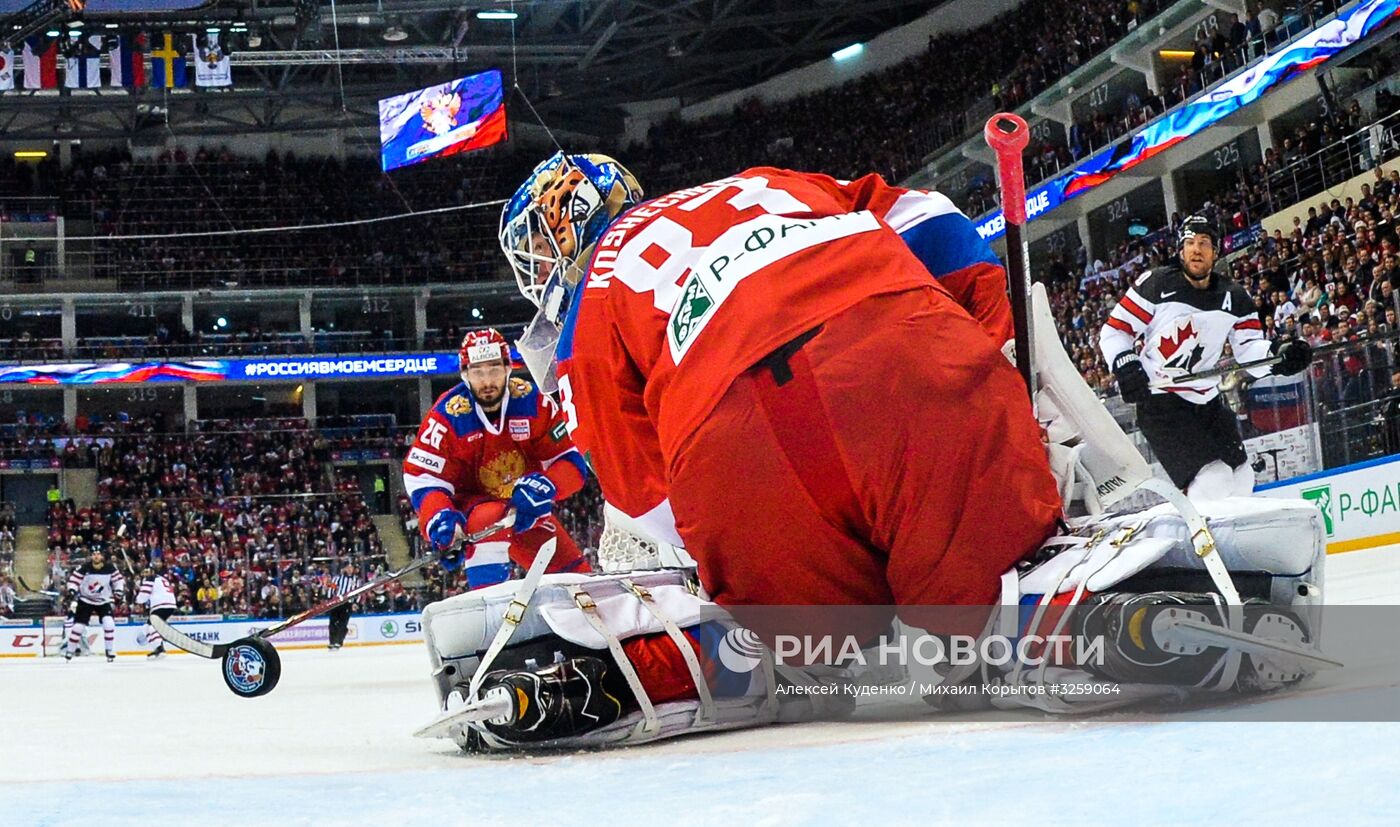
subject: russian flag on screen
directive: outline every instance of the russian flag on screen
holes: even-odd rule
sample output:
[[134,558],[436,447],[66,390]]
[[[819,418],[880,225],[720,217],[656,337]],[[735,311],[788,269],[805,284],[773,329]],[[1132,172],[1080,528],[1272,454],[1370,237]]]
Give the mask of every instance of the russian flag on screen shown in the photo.
[[385,171],[439,157],[485,147],[507,140],[507,124],[502,75],[498,69],[485,72],[379,101],[382,167]]

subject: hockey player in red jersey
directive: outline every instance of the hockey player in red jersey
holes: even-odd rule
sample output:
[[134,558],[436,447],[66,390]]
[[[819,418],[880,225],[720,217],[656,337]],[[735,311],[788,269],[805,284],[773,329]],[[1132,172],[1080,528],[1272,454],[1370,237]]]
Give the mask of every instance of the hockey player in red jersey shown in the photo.
[[[1001,350],[1010,334],[1004,274],[967,219],[941,195],[892,188],[875,176],[848,182],[765,167],[642,203],[637,181],[612,158],[560,154],[541,164],[503,210],[501,240],[525,292],[541,309],[517,346],[542,387],[557,391],[576,445],[588,456],[611,508],[656,538],[683,545],[698,564],[699,583],[674,568],[580,578],[529,577],[516,586],[460,596],[425,607],[422,624],[443,711],[420,735],[454,738],[465,749],[626,743],[849,711],[862,650],[888,654],[889,604],[924,638],[1002,633],[1004,643],[1073,620],[1073,635],[1111,640],[1102,664],[1082,664],[1074,679],[1117,681],[1148,697],[1167,686],[1268,689],[1298,679],[1307,669],[1260,671],[1210,645],[1185,658],[1153,616],[1191,605],[1193,614],[1241,627],[1218,607],[1240,599],[1220,559],[1205,559],[1196,542],[1215,544],[1200,517],[1166,517],[1158,529],[1138,515],[1100,517],[1091,536],[1055,536],[1061,501],[1024,385]],[[1249,530],[1220,543],[1239,569],[1281,572],[1272,593],[1309,596],[1322,553],[1315,508],[1299,503],[1272,508],[1290,527],[1248,548]],[[1204,565],[1220,593],[1114,591],[1113,586],[1174,554],[1193,579]],[[942,675],[946,682],[997,680],[998,666],[975,659]],[[1301,642],[1308,622],[1286,605],[1250,621],[1293,630]],[[1284,564],[1267,560],[1284,536],[1301,538]],[[1006,680],[1025,684],[1019,659]],[[1060,681],[1037,668],[1031,682]],[[1046,610],[1078,605],[1074,616]]]
[[589,457],[608,503],[654,537],[686,547],[715,602],[726,604],[974,604],[995,602],[1000,575],[1053,532],[1061,506],[1024,386],[999,349],[1012,334],[1004,271],[966,218],[941,194],[895,188],[874,175],[850,182],[764,167],[642,203],[640,187],[622,166],[608,157],[555,155],[538,167],[502,212],[502,243],[526,295],[542,308],[519,345],[538,382],[558,391],[575,444]]
[[[557,404],[526,380],[510,377],[509,345],[497,330],[468,332],[461,345],[460,360],[463,382],[441,395],[425,418],[403,465],[405,488],[418,515],[422,536],[439,552],[452,548],[458,533],[471,534],[502,518],[509,507],[517,509],[513,527],[466,550],[466,573],[470,589],[492,585],[508,578],[511,562],[527,568],[541,545],[551,537],[558,537],[558,547],[548,571],[588,572],[589,568],[578,547],[552,515],[552,504],[581,490],[586,478],[586,465],[570,438]],[[461,563],[463,555],[448,555],[443,562],[450,569]]]

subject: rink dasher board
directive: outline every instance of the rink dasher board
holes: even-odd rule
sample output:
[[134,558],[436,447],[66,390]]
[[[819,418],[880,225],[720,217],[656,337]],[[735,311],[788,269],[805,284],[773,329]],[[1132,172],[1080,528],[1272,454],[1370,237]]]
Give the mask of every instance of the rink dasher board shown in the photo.
[[1400,455],[1393,455],[1255,487],[1255,496],[1305,500],[1319,509],[1323,516],[1327,554],[1334,554],[1400,544]]
[[[345,647],[414,644],[423,642],[421,616],[418,612],[365,615],[351,615],[345,640]],[[201,641],[211,643],[229,643],[275,623],[277,619],[207,620],[191,621],[172,618],[172,625]],[[44,632],[40,621],[0,621],[0,658],[37,658],[42,656],[41,636]],[[325,617],[311,620],[273,636],[269,639],[281,650],[313,649],[325,647],[329,641],[329,621]],[[150,650],[146,640],[147,625],[143,619],[119,621],[116,625],[115,649],[118,655],[144,655]],[[88,624],[86,636],[91,652],[100,654],[103,650],[103,633],[99,623]],[[59,634],[50,632],[50,648],[56,649],[60,645]],[[171,654],[186,654],[168,645],[165,650]]]

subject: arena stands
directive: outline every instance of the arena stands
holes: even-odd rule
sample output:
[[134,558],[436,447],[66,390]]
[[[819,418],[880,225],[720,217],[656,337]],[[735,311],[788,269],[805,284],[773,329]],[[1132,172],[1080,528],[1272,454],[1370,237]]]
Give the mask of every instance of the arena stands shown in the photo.
[[[327,477],[332,441],[300,420],[212,420],[197,422],[187,434],[157,432],[148,421],[117,435],[97,449],[98,501],[90,508],[77,508],[70,499],[53,504],[48,512],[49,547],[56,576],[73,561],[85,558],[96,548],[123,553],[138,570],[154,558],[164,559],[177,581],[180,611],[278,616],[304,608],[326,596],[326,579],[349,561],[366,577],[384,567],[384,550],[355,481],[347,477]],[[128,527],[124,538],[116,533],[123,523]]]
[[504,270],[494,243],[498,211],[493,208],[456,211],[380,224],[347,224],[315,231],[228,235],[189,235],[234,230],[347,222],[497,199],[509,194],[535,161],[503,150],[456,156],[425,168],[411,167],[386,177],[371,158],[308,158],[272,152],[259,159],[237,157],[226,148],[201,148],[191,153],[181,148],[166,152],[154,160],[135,160],[126,152],[94,153],[77,160],[63,183],[63,210],[70,221],[91,219],[94,236],[122,236],[126,240],[94,243],[90,263],[92,277],[116,279],[123,288],[157,289],[238,286],[248,288],[316,284],[419,284],[434,281],[467,281],[494,278]]
[[895,182],[918,168],[928,154],[950,140],[963,138],[982,125],[968,121],[967,111],[974,102],[989,99],[996,109],[1014,109],[1169,5],[1168,0],[1032,0],[972,31],[931,38],[926,53],[841,86],[773,105],[749,99],[733,112],[697,121],[669,120],[652,126],[645,145],[631,147],[623,154],[650,192],[664,192],[761,164],[822,171],[844,178],[875,171]]

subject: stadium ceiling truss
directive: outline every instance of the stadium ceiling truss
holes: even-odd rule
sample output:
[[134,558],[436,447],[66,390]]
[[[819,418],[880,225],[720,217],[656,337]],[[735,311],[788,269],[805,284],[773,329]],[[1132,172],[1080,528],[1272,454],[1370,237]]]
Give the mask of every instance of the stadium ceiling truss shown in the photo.
[[[585,134],[610,135],[621,129],[624,103],[670,98],[689,102],[748,86],[919,17],[944,0],[517,0],[513,3],[484,0],[394,0],[330,3],[326,0],[252,0],[248,2],[213,2],[194,12],[88,18],[89,24],[116,23],[126,29],[197,31],[213,25],[246,27],[247,31],[222,35],[231,44],[236,86],[231,90],[147,89],[136,95],[121,89],[16,91],[0,95],[0,138],[151,138],[167,133],[229,134],[326,130],[352,125],[377,139],[377,99],[493,66],[513,75],[550,126]],[[478,19],[478,11],[517,11],[516,21]],[[398,40],[384,39],[391,26]]]

